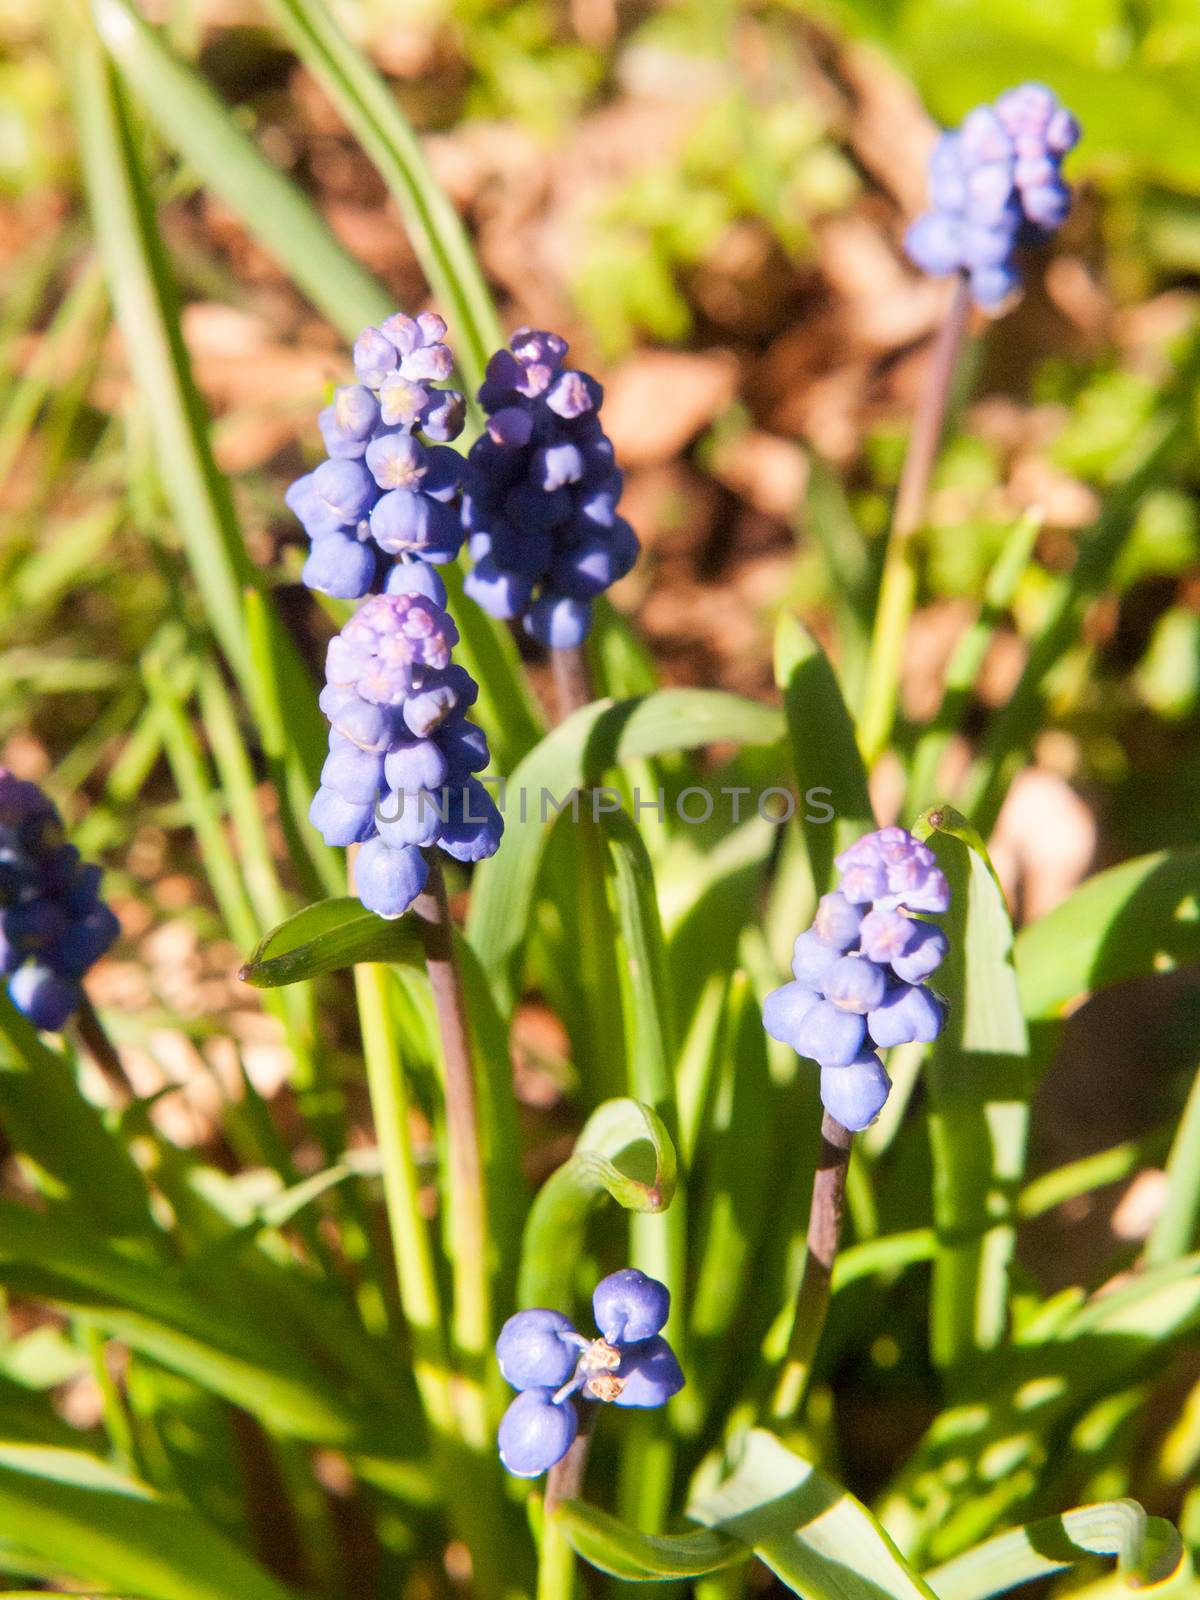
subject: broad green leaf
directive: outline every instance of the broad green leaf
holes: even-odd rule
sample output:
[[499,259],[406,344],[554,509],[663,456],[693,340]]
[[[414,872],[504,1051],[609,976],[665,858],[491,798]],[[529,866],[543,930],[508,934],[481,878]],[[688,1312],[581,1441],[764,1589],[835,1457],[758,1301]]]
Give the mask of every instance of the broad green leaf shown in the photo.
[[1083,1506],[999,1535],[978,1547],[924,1575],[939,1600],[986,1600],[1017,1586],[1070,1568],[1089,1555],[1115,1556],[1118,1570],[1136,1587],[1164,1582],[1178,1571],[1184,1559],[1184,1548],[1177,1529],[1165,1519],[1149,1516],[1138,1502],[1128,1499]]
[[[623,702],[599,701],[575,713],[544,738],[509,777],[505,799],[506,830],[502,849],[476,871],[467,931],[505,1014],[511,1009],[547,836],[560,806],[566,809],[573,793],[600,782],[606,771],[629,760],[724,741],[757,744],[775,744],[784,730],[779,713],[742,697],[714,691],[675,689]],[[590,811],[592,803],[585,794],[577,803]]]
[[749,1552],[740,1541],[705,1529],[666,1536],[640,1533],[595,1506],[576,1500],[564,1502],[555,1513],[556,1525],[580,1556],[598,1569],[626,1581],[657,1581],[702,1577],[748,1560]]
[[375,1419],[366,1404],[346,1400],[347,1382],[331,1385],[328,1374],[289,1343],[285,1325],[276,1331],[252,1316],[249,1302],[243,1303],[237,1318],[173,1273],[119,1254],[101,1241],[85,1237],[64,1218],[4,1202],[0,1232],[0,1280],[76,1311],[81,1320],[101,1329],[162,1364],[251,1411],[280,1432],[318,1442],[367,1445],[370,1439],[380,1455],[383,1419]]
[[68,1194],[80,1215],[118,1235],[155,1233],[144,1180],[124,1144],[106,1129],[98,1111],[81,1094],[68,1060],[45,1043],[0,987],[0,1121],[13,1147],[31,1160]]
[[244,1600],[287,1600],[292,1593],[185,1505],[161,1498],[144,1485],[125,1478],[100,1461],[76,1451],[7,1443],[0,1445],[0,1519],[6,1551],[33,1559],[41,1569],[146,1600],[228,1600],[232,1593]]
[[353,43],[322,0],[269,0],[268,7],[301,58],[326,89],[361,147],[377,169],[401,212],[413,249],[450,324],[454,348],[472,394],[482,382],[487,361],[503,343],[495,308],[464,226],[434,176],[419,141],[391,90]]
[[[775,647],[775,676],[784,697],[799,799],[798,810],[818,895],[830,887],[834,855],[875,826],[863,763],[856,742],[854,728],[832,668],[819,645],[794,617],[784,614],[777,627]],[[809,822],[809,816],[823,817],[825,808],[833,808],[828,821]]]
[[92,12],[106,50],[167,143],[177,148],[207,187],[235,211],[309,300],[350,341],[365,325],[385,319],[395,309],[386,290],[347,252],[301,190],[264,155],[201,76],[173,52],[162,31],[145,23],[129,0],[92,0]]
[[258,988],[274,988],[367,962],[400,963],[411,966],[421,965],[425,957],[421,937],[413,917],[386,920],[365,909],[357,898],[344,896],[312,904],[281,923],[260,941],[238,975],[244,981]]
[[648,1106],[631,1099],[615,1099],[600,1105],[581,1130],[570,1158],[549,1177],[536,1196],[526,1224],[517,1294],[519,1305],[571,1310],[571,1281],[583,1244],[584,1227],[590,1213],[606,1194],[619,1205],[634,1212],[661,1213],[675,1198],[677,1172],[675,1150],[662,1119]]
[[941,921],[949,940],[949,955],[932,982],[950,1003],[945,1027],[932,1052],[928,1069],[930,1138],[934,1161],[934,1216],[941,1243],[934,1270],[931,1336],[934,1358],[943,1365],[957,1365],[977,1349],[994,1347],[1004,1335],[1007,1320],[1009,1267],[1015,1239],[1013,1223],[1017,1189],[1024,1171],[1029,1110],[1028,1040],[1012,962],[1012,929],[1003,896],[980,844],[965,821],[947,807],[928,812],[914,830],[929,841],[950,884],[952,905]]
[[687,1509],[688,1517],[745,1543],[793,1591],[809,1600],[933,1600],[933,1591],[905,1562],[896,1547],[866,1507],[844,1489],[786,1448],[776,1436],[757,1427],[748,1434],[743,1455],[730,1475],[714,1485],[698,1489]]
[[[640,834],[626,815],[619,813],[602,816],[601,827],[608,898],[614,926],[617,979],[630,1095],[654,1109],[673,1139],[679,1130],[675,1091],[675,1058],[673,1003],[667,980],[667,967],[652,867]],[[685,1297],[687,1218],[685,1192],[681,1191],[663,1218],[635,1212],[630,1221],[630,1263],[668,1286],[672,1296],[670,1317],[665,1330],[682,1362],[685,1358],[683,1309]]]
[[1200,848],[1142,856],[1093,876],[1056,908],[1019,932],[1014,951],[1024,1013],[1031,1023],[1045,1023],[1062,1017],[1092,993],[1115,982],[1200,961]]

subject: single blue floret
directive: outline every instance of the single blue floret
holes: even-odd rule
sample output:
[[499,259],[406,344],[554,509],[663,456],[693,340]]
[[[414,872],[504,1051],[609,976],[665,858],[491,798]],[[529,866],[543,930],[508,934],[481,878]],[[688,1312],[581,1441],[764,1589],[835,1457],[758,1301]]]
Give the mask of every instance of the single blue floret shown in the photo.
[[[840,888],[821,898],[813,925],[795,941],[792,968],[795,980],[769,993],[763,1004],[763,1023],[768,1034],[821,1066],[821,1098],[828,1113],[854,1132],[869,1126],[884,1105],[891,1084],[876,1052],[900,1043],[934,1041],[943,1027],[946,1006],[923,982],[942,962],[949,946],[944,931],[917,914],[945,912],[949,905],[949,886],[932,850],[901,827],[890,827],[868,834],[837,856]],[[979,123],[979,138],[992,135],[993,127]]]
[[942,134],[929,161],[929,187],[932,209],[914,221],[905,238],[906,251],[917,266],[934,276],[965,273],[975,303],[988,312],[999,309],[1021,285],[1016,253],[1021,245],[1043,242],[1067,220],[1071,194],[1061,174],[1061,161],[1081,137],[1078,123],[1046,86],[1028,83],[968,113],[958,131]]
[[564,1458],[579,1428],[574,1397],[630,1408],[659,1408],[683,1387],[684,1377],[668,1341],[661,1335],[670,1311],[670,1295],[665,1285],[632,1267],[607,1276],[596,1287],[592,1305],[601,1336],[590,1340],[579,1334],[563,1313],[539,1308],[518,1312],[505,1323],[495,1347],[502,1376],[520,1392],[506,1412],[499,1429],[499,1448],[503,1465],[516,1476],[536,1477]]

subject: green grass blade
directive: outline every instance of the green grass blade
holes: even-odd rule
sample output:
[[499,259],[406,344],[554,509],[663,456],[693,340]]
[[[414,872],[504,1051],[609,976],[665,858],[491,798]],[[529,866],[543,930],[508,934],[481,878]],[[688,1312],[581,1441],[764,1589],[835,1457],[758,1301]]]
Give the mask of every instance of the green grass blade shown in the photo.
[[397,203],[416,254],[451,329],[451,341],[472,394],[480,386],[488,359],[503,343],[495,308],[464,226],[433,175],[419,141],[391,91],[351,41],[322,0],[269,0],[268,6],[301,59],[322,84]]
[[1200,1240],[1200,1071],[1193,1080],[1187,1102],[1167,1162],[1168,1188],[1163,1209],[1155,1223],[1146,1246],[1146,1263],[1154,1267],[1177,1259],[1194,1249]]
[[386,290],[347,252],[301,190],[266,157],[202,77],[174,53],[162,31],[145,23],[129,0],[92,0],[92,14],[109,56],[165,141],[179,151],[205,184],[237,214],[324,317],[350,341],[367,325],[385,319],[394,308]]
[[624,1098],[604,1102],[591,1116],[578,1136],[572,1154],[541,1187],[529,1213],[523,1240],[517,1298],[521,1307],[537,1306],[572,1311],[573,1277],[582,1251],[587,1217],[606,1195],[627,1210],[652,1214],[664,1211],[674,1200],[677,1174],[675,1150],[663,1121],[649,1106]]
[[8,1443],[0,1446],[0,1517],[6,1549],[31,1558],[45,1569],[143,1600],[226,1600],[234,1592],[243,1600],[288,1600],[291,1592],[188,1507],[162,1499],[140,1483],[121,1477],[105,1464],[79,1452]]
[[739,1541],[704,1529],[666,1536],[645,1534],[631,1528],[597,1507],[578,1501],[566,1501],[557,1509],[556,1526],[582,1558],[609,1575],[631,1582],[699,1578],[749,1560],[749,1551]]
[[941,1600],[988,1600],[1013,1588],[1074,1567],[1091,1555],[1115,1556],[1117,1569],[1135,1587],[1165,1582],[1179,1570],[1184,1559],[1184,1546],[1176,1529],[1163,1518],[1149,1517],[1139,1503],[1126,1499],[1085,1506],[1000,1534],[977,1548],[925,1574],[926,1581]]
[[[774,744],[784,728],[779,713],[738,696],[710,690],[664,690],[629,702],[598,702],[577,712],[544,738],[509,777],[504,848],[478,869],[474,882],[467,932],[504,1012],[510,1010],[544,853],[555,810],[543,806],[544,794],[563,806],[572,792],[600,781],[607,770],[629,760],[726,740],[752,744]],[[524,816],[519,805],[523,795],[526,802]]]
[[240,972],[241,979],[257,988],[277,988],[365,962],[390,962],[422,967],[425,952],[414,918],[386,920],[365,909],[355,897],[347,896],[315,903],[294,914],[263,937]]
[[930,842],[951,885],[951,906],[942,920],[951,950],[934,980],[951,1004],[946,1025],[931,1054],[928,1071],[930,1138],[934,1161],[934,1214],[941,1245],[935,1267],[931,1316],[933,1358],[943,1365],[958,1366],[976,1351],[997,1345],[1006,1332],[1009,1266],[1015,1241],[1014,1218],[1018,1186],[1023,1178],[1029,1113],[1028,1039],[1012,963],[1012,930],[1002,893],[969,828],[949,809],[930,813],[914,830]]
[[686,1513],[694,1520],[744,1542],[792,1590],[808,1600],[934,1600],[932,1589],[910,1568],[872,1514],[849,1493],[785,1447],[774,1435],[756,1428],[748,1435],[744,1455],[730,1476],[715,1485],[698,1489]]
[[[865,772],[854,730],[833,670],[819,645],[794,617],[785,614],[778,624],[775,647],[775,677],[784,697],[798,792],[798,811],[818,895],[831,885],[834,855],[875,826]],[[808,816],[823,817],[829,807],[834,814],[828,820],[809,822]],[[810,804],[806,796],[812,791],[816,804]]]

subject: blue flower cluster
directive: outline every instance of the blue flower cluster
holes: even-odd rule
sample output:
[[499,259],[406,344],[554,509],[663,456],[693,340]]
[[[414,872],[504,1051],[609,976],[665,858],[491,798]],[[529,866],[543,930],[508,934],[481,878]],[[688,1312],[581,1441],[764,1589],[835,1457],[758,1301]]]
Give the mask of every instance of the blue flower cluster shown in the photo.
[[82,1002],[81,979],[89,967],[110,948],[120,932],[117,918],[99,896],[101,868],[81,862],[78,851],[66,841],[56,808],[37,786],[0,767],[0,968],[8,977],[8,992],[15,1006],[37,1027],[58,1032]]
[[357,892],[365,907],[388,919],[402,915],[425,886],[429,869],[421,849],[435,845],[459,861],[475,861],[495,853],[504,825],[490,794],[474,774],[488,766],[489,752],[485,734],[465,716],[479,692],[469,673],[451,660],[458,633],[453,620],[435,599],[424,593],[370,595],[329,645],[320,705],[331,725],[329,752],[309,817],[330,846],[362,845],[355,866]]
[[[311,588],[337,598],[357,599],[380,587],[398,593],[412,582],[407,569],[415,562],[442,564],[455,558],[463,542],[457,501],[465,465],[461,454],[445,446],[461,433],[465,417],[464,396],[438,384],[450,377],[453,365],[443,319],[431,312],[412,318],[397,312],[378,328],[368,327],[355,342],[353,356],[358,383],[340,388],[318,419],[329,459],[292,484],[284,497],[312,541],[302,580]],[[440,581],[433,574],[429,592],[445,600]]]
[[593,1293],[593,1312],[601,1337],[588,1340],[579,1334],[565,1315],[554,1310],[536,1309],[518,1312],[506,1322],[495,1345],[499,1366],[506,1381],[520,1392],[509,1406],[500,1425],[498,1439],[501,1459],[508,1472],[521,1477],[538,1477],[565,1456],[578,1432],[578,1416],[571,1396],[628,1407],[659,1408],[683,1387],[684,1379],[676,1357],[661,1332],[669,1317],[670,1295],[664,1284],[631,1267],[603,1278]]
[[578,646],[590,630],[593,599],[632,569],[640,547],[631,526],[616,513],[623,480],[598,414],[603,392],[593,377],[563,366],[568,344],[555,334],[523,329],[490,362],[478,397],[490,420],[470,452],[461,512],[473,566],[465,589],[489,614],[505,620],[523,617],[527,632],[553,649]]
[[943,913],[949,906],[949,886],[931,850],[903,828],[889,827],[867,835],[835,859],[841,874],[840,888],[822,897],[812,927],[796,939],[792,967],[794,981],[772,992],[764,1002],[763,1021],[768,1034],[821,1065],[821,1100],[832,1117],[854,1132],[869,1126],[881,1110],[891,1086],[876,1050],[912,1041],[933,1042],[944,1024],[944,1005],[924,982],[947,954],[947,938],[939,927],[912,913]]
[[1059,229],[1070,209],[1070,192],[1061,174],[1061,162],[1081,137],[1079,125],[1048,88],[1032,82],[1006,92],[992,105],[981,105],[969,112],[958,130],[943,134],[932,154],[929,169],[932,209],[916,220],[906,236],[906,250],[918,268],[935,275],[967,272],[973,299],[986,311],[998,307],[1021,284],[1015,254],[1019,244],[1041,242]]

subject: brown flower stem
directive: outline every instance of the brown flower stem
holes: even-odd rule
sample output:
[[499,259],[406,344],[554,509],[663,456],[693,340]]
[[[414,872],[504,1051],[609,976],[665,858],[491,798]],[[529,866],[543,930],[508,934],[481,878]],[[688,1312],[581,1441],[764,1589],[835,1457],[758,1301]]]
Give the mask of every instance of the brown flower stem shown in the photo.
[[113,1086],[127,1092],[130,1088],[129,1081],[119,1055],[108,1035],[90,999],[85,993],[74,1018],[74,1029],[82,1046]]
[[580,1498],[592,1439],[592,1432],[598,1407],[594,1402],[580,1401],[578,1407],[580,1414],[579,1430],[567,1454],[548,1472],[543,1509],[543,1526],[536,1600],[571,1600],[576,1563],[575,1551],[555,1522],[555,1513],[562,1502]]
[[798,1292],[788,1350],[771,1404],[771,1416],[775,1422],[786,1422],[796,1414],[805,1394],[828,1310],[831,1278],[842,1231],[846,1181],[853,1134],[826,1112],[821,1123],[821,1147],[814,1179],[807,1238],[807,1252]]
[[948,313],[933,345],[928,372],[915,417],[894,506],[881,580],[859,727],[859,741],[865,762],[870,767],[888,744],[895,716],[903,648],[917,588],[911,548],[914,535],[922,525],[931,476],[943,430],[955,369],[967,326],[971,303],[967,277],[958,275]]
[[555,689],[558,722],[563,721],[575,711],[590,703],[594,697],[592,678],[586,643],[567,648],[554,648],[550,652]]

